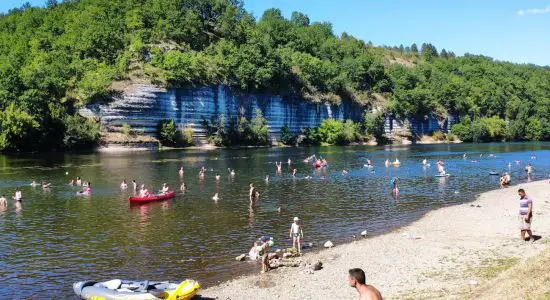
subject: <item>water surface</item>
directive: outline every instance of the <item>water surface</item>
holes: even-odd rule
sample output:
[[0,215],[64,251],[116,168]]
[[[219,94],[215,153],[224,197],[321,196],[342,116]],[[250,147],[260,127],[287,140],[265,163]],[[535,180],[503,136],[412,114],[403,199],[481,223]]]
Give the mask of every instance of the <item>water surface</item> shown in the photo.
[[[513,183],[527,181],[524,166],[531,161],[535,168],[535,179],[547,178],[550,165],[550,143],[531,143],[527,144],[444,145],[385,147],[336,147],[156,152],[108,154],[32,154],[0,157],[0,194],[12,195],[15,188],[21,185],[24,199],[19,207],[10,200],[7,208],[0,211],[0,298],[27,297],[73,298],[72,282],[82,280],[102,280],[111,278],[165,280],[198,279],[205,287],[250,271],[258,272],[259,266],[253,263],[233,261],[235,256],[247,252],[255,239],[262,235],[273,235],[279,248],[289,247],[288,230],[294,216],[298,216],[304,221],[305,243],[313,242],[318,247],[328,239],[336,243],[350,241],[353,235],[367,229],[370,234],[382,234],[416,220],[429,210],[473,200],[478,193],[498,187],[498,177],[489,175],[490,171],[511,171]],[[132,191],[121,191],[118,186],[122,179],[135,180],[157,190],[164,181],[176,188],[182,179],[188,186],[188,191],[172,200],[140,206],[130,206],[127,200]],[[92,197],[75,197],[76,188],[68,185],[69,180],[78,176],[93,183]],[[313,154],[324,156],[330,164],[326,170],[316,171],[302,160]],[[444,160],[451,177],[439,179],[433,177],[436,159]],[[390,195],[390,179],[398,175],[402,180],[400,196],[396,199]],[[248,184],[252,180],[262,194],[259,201],[251,204],[248,199]],[[30,187],[31,178],[52,182],[53,188],[49,191]],[[400,168],[384,167],[384,160],[397,158],[403,163]],[[208,171],[204,180],[199,180],[198,171],[203,165]],[[282,175],[276,174],[275,161],[283,161]],[[369,157],[373,160],[374,169],[363,167]],[[180,180],[178,173],[179,166],[184,166],[185,176]],[[422,158],[430,160],[431,167],[422,167]],[[218,191],[221,199],[216,203],[210,199]],[[235,178],[229,176],[227,168],[236,169]],[[295,179],[290,174],[293,167],[299,171]],[[222,176],[218,183],[214,178],[216,172]],[[271,177],[268,184],[263,179],[268,173]],[[349,169],[349,174],[342,176],[341,170]],[[286,162],[289,157],[293,161],[289,167]],[[466,151],[468,159],[461,158]],[[497,156],[489,159],[490,152]]]

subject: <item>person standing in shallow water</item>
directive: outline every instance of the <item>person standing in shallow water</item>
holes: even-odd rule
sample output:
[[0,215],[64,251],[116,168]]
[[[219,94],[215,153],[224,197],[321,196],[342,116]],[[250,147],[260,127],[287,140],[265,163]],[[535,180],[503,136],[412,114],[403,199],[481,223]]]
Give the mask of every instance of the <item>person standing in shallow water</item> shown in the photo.
[[374,287],[366,284],[366,278],[365,274],[363,270],[359,268],[349,269],[348,281],[350,286],[354,288],[358,291],[359,295],[359,300],[381,300],[383,299],[380,292]]
[[529,240],[533,240],[533,235],[531,230],[531,226],[533,213],[533,202],[531,198],[525,193],[524,189],[519,189],[518,194],[520,197],[519,221],[520,225],[520,237],[522,241],[525,241],[525,233],[529,234]]

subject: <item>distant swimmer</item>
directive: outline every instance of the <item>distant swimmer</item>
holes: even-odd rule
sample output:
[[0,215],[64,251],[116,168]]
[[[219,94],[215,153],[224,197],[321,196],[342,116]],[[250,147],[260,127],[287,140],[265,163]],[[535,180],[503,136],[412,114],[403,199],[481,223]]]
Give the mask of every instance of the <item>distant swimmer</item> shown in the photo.
[[49,189],[51,187],[51,183],[48,183],[44,181],[41,183],[42,188],[45,189]]
[[71,179],[69,183],[69,185],[74,186],[75,184],[75,180],[73,179]]
[[22,199],[22,194],[21,190],[17,186],[13,199],[16,201],[21,201]]
[[184,170],[183,167],[180,167],[179,171],[178,172],[178,173],[181,178],[184,174]]
[[205,173],[204,169],[201,169],[199,172],[199,177],[200,179],[204,179],[205,175]]
[[291,165],[292,162],[290,158],[289,158],[287,162],[289,166],[290,165]]
[[33,179],[30,185],[30,186],[35,187],[41,185],[38,183]]
[[77,175],[76,184],[76,185],[81,186],[82,185],[82,181],[80,177],[78,176]]
[[393,177],[390,182],[391,188],[391,193],[394,194],[394,195],[399,193],[399,189],[398,187],[400,180],[400,178],[398,177]]
[[77,192],[77,195],[91,195],[92,190],[91,181],[90,183],[89,181],[85,187],[84,186],[82,190]]
[[427,159],[424,158],[422,162],[423,165],[427,165],[428,164]]
[[6,195],[1,195],[0,198],[0,206],[5,207],[7,206],[7,200],[5,196]]
[[219,200],[218,192],[217,194],[216,192],[212,198],[212,200],[217,201]]
[[186,188],[186,187],[185,183],[182,182],[180,186],[180,190],[181,192],[185,192]]
[[235,176],[235,172],[234,169],[232,169],[228,168],[228,169],[230,176]]
[[395,166],[400,166],[401,164],[401,163],[397,157],[393,163],[392,161],[392,165]]
[[137,190],[137,183],[135,179],[132,180],[133,187],[133,191],[136,192]]
[[168,187],[167,183],[163,183],[163,185],[161,189],[161,193],[165,194],[169,192],[169,185]]
[[536,158],[536,155],[532,155],[534,156],[531,156],[531,160],[536,160],[537,156]]
[[269,175],[266,175],[265,178],[265,182],[268,183],[269,181]]
[[311,179],[313,178],[309,175],[308,175],[303,178],[307,179]]
[[218,181],[220,180],[220,175],[218,174],[215,175],[215,180]]
[[385,166],[388,167],[392,164],[390,162],[387,158],[385,161]]
[[345,168],[343,171],[342,169],[342,176],[344,176],[348,174],[348,172]]
[[282,162],[275,162],[277,170],[276,168],[276,172],[278,173],[281,173],[282,171]]
[[508,164],[508,168],[511,169],[512,168],[512,164],[510,161]]
[[463,155],[463,159],[467,159],[467,155],[465,152]]
[[293,169],[292,174],[293,177],[295,177],[297,172],[297,169]]
[[257,199],[259,196],[260,195],[259,191],[257,191],[253,184],[254,183],[249,183],[249,196],[250,200]]
[[120,184],[120,189],[124,190],[128,188],[128,183],[127,185],[125,178]]

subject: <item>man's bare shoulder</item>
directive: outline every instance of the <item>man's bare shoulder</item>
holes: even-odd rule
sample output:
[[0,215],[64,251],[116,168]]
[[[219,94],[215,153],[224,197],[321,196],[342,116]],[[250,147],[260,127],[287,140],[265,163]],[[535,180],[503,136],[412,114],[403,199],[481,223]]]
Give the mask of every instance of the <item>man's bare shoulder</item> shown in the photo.
[[369,285],[365,285],[360,291],[360,300],[381,300],[383,299],[380,292],[374,287]]

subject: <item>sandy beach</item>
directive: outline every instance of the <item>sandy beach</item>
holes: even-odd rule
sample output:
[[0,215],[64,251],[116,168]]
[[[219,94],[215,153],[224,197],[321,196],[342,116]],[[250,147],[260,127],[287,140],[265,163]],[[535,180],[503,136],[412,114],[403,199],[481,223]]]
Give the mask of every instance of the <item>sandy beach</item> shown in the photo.
[[[510,267],[540,253],[548,247],[550,226],[550,184],[545,180],[513,186],[505,189],[499,189],[480,194],[474,201],[460,205],[442,208],[431,212],[412,224],[384,235],[364,239],[314,253],[307,253],[299,259],[302,266],[278,268],[266,274],[249,275],[205,289],[201,293],[203,298],[230,299],[357,299],[357,292],[347,285],[347,270],[358,266],[366,272],[368,284],[372,284],[380,290],[385,299],[473,298],[477,289],[490,289],[487,285],[491,280]],[[533,233],[543,237],[535,242],[524,242],[519,240],[517,191],[521,186],[534,201]],[[323,262],[323,270],[312,271],[310,264],[318,261]]]

